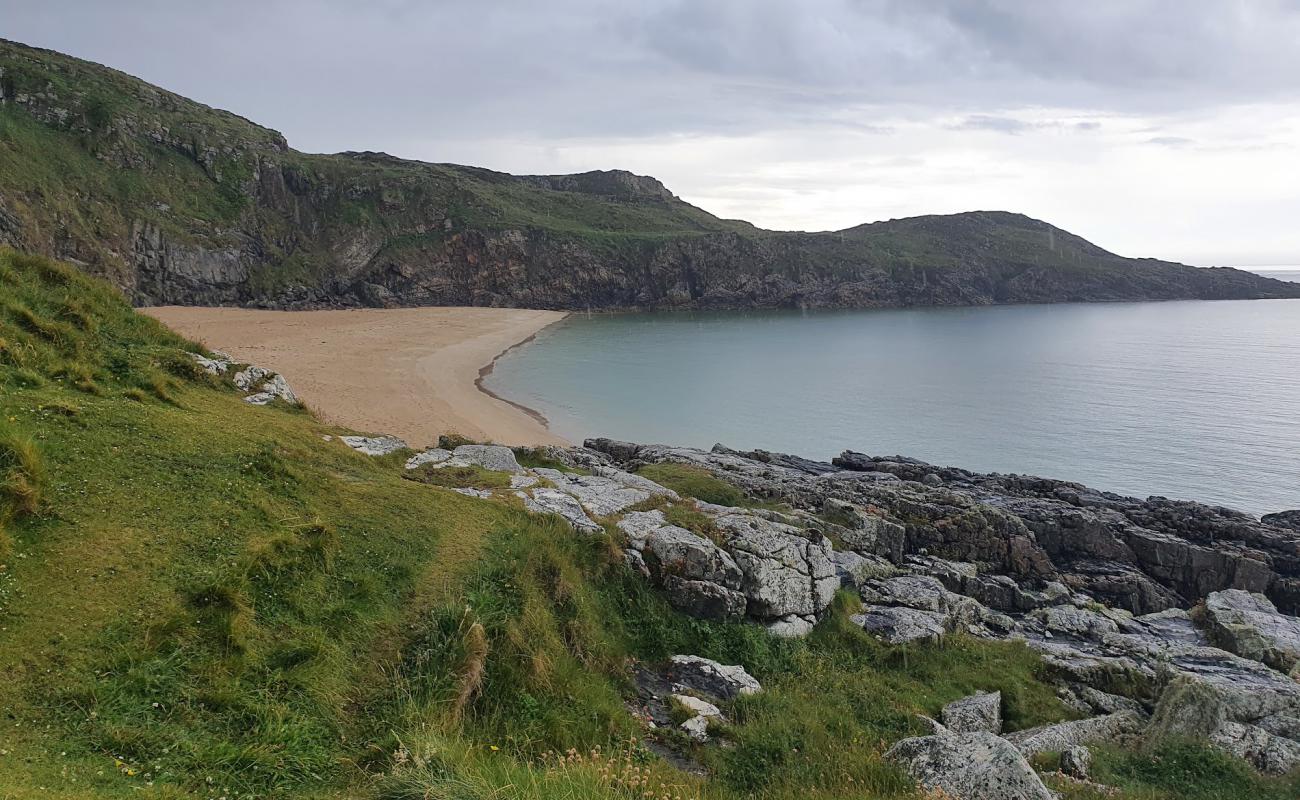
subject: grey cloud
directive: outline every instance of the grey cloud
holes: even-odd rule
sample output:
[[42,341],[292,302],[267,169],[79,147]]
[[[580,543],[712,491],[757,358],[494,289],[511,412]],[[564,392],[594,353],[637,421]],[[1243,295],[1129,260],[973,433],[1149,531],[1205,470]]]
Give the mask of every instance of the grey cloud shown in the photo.
[[983,115],[974,115],[966,117],[962,122],[948,127],[955,130],[979,130],[1014,135],[1033,129],[1036,124],[1010,117]]
[[[1226,3],[1215,0],[1037,0],[803,0],[710,0],[499,2],[386,0],[376,3],[231,0],[218,6],[144,0],[5,0],[5,35],[99,60],[281,129],[295,142],[315,150],[374,145],[422,134],[448,138],[504,135],[539,138],[753,132],[780,127],[846,124],[835,116],[850,108],[859,121],[899,108],[995,117],[999,111],[1034,106],[1140,113],[1300,96],[1300,4],[1284,0]],[[973,127],[1010,131],[1011,122]]]

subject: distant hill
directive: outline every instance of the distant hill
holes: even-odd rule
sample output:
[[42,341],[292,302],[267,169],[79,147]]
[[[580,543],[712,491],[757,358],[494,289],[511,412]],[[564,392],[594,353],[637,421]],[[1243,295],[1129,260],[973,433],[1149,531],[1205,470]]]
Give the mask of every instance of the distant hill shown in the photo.
[[409,161],[378,153],[305,154],[292,150],[279,133],[93,63],[0,39],[0,243],[68,260],[120,286],[136,304],[240,304],[277,307],[348,305],[486,305],[549,308],[626,308],[866,307],[1117,300],[1300,297],[1300,287],[1232,269],[1201,269],[1162,261],[1122,258],[1041,221],[998,211],[884,221],[830,233],[777,233],[712,215],[679,199],[655,179],[615,170],[562,176],[514,176],[477,168]]

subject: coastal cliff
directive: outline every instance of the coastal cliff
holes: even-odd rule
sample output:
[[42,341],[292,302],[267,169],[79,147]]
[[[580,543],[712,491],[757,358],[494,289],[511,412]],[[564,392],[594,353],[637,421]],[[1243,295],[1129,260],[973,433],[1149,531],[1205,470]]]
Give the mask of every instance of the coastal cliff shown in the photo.
[[677,198],[657,180],[617,170],[560,176],[515,176],[469,167],[404,160],[378,153],[305,154],[292,150],[280,134],[227,112],[216,110],[108,68],[45,50],[0,40],[0,244],[64,259],[114,283],[137,304],[242,305],[277,308],[438,305],[516,306],[547,309],[684,308],[856,308],[1040,302],[1300,297],[1300,287],[1232,269],[1203,269],[1161,261],[1120,257],[1047,223],[1002,211],[896,219],[825,233],[774,232],[714,216]]

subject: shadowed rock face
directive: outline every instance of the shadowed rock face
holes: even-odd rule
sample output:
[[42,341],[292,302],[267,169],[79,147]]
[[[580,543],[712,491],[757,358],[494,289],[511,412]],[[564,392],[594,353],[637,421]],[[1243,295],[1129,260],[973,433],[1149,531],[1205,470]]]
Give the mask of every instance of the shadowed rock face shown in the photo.
[[[118,284],[137,304],[237,304],[282,308],[412,305],[514,306],[555,309],[671,308],[858,308],[1078,301],[1300,297],[1300,286],[1230,269],[1201,269],[1156,260],[1123,258],[1041,221],[1000,211],[892,220],[830,233],[773,232],[718,218],[684,202],[653,178],[616,170],[557,176],[513,176],[470,167],[405,161],[382,153],[303,154],[290,149],[281,134],[98,65],[0,40],[0,113],[43,146],[17,150],[31,161],[0,173],[0,243],[65,259]],[[139,179],[128,192],[114,179],[124,172]]]

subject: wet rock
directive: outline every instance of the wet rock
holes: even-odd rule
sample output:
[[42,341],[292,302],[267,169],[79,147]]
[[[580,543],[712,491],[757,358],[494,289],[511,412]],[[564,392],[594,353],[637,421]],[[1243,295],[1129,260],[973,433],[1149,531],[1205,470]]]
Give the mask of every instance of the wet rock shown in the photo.
[[1267,664],[1283,672],[1288,672],[1300,664],[1300,619],[1279,613],[1273,603],[1261,594],[1232,589],[1211,593],[1205,600],[1203,618],[1209,638],[1220,647],[1244,657]]
[[674,684],[686,691],[692,691],[723,700],[729,700],[742,695],[758,693],[762,688],[759,682],[740,665],[724,665],[714,660],[692,655],[675,655],[670,658],[671,677]]
[[996,734],[1001,733],[1002,724],[1001,711],[1001,693],[997,691],[989,693],[979,693],[952,702],[944,706],[941,713],[942,724],[952,732],[959,733],[986,732]]
[[366,437],[362,436],[339,436],[340,440],[355,450],[369,456],[383,456],[408,447],[407,443],[401,439],[393,436]]
[[1021,753],[1006,740],[987,732],[913,737],[900,741],[885,753],[885,758],[901,765],[925,788],[944,792],[956,800],[1052,800],[1056,796],[1047,789]]
[[1117,713],[1088,719],[1069,721],[1006,734],[1005,738],[1012,743],[1026,756],[1049,751],[1063,751],[1071,746],[1100,742],[1112,742],[1137,733],[1146,721],[1146,715],[1130,711],[1122,711]]

